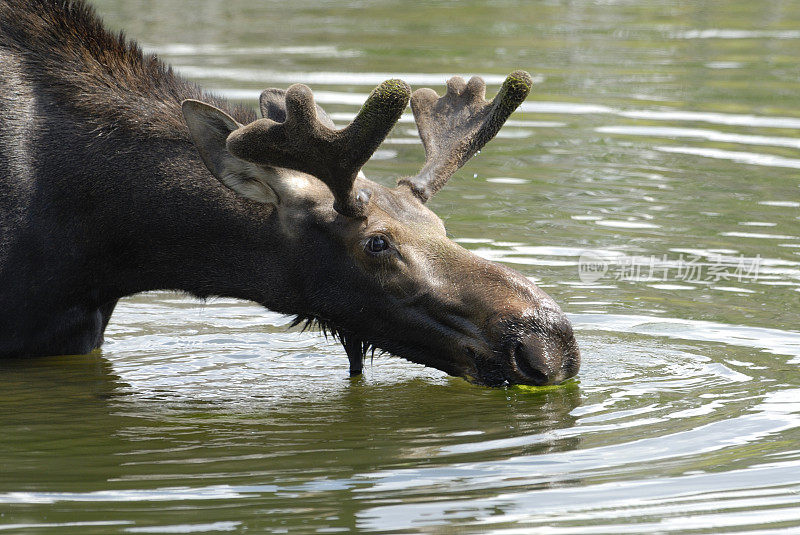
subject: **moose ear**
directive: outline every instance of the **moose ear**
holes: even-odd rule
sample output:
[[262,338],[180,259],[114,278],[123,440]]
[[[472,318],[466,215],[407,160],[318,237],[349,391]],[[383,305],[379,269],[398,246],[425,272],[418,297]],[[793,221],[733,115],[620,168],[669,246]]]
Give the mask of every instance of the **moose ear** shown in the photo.
[[226,141],[229,134],[242,126],[229,115],[215,107],[197,100],[186,99],[182,103],[183,115],[189,131],[190,137],[206,166],[213,175],[224,184],[239,194],[250,199],[261,202],[276,203],[278,199],[274,191],[267,183],[267,171],[258,166],[235,157],[226,150]]

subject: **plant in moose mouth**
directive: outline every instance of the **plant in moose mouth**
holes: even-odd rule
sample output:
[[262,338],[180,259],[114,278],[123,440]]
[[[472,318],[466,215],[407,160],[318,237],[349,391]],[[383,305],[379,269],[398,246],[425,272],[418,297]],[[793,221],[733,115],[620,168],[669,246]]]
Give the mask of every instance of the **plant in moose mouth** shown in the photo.
[[[275,215],[304,245],[317,249],[317,254],[292,268],[304,271],[308,264],[322,263],[322,269],[306,272],[308,302],[293,324],[317,325],[341,341],[349,357],[351,374],[361,374],[365,352],[378,348],[481,384],[554,384],[578,373],[580,355],[568,320],[550,297],[517,272],[473,255],[447,238],[442,221],[423,204],[443,186],[449,178],[492,138],[529,93],[532,83],[529,73],[517,71],[508,76],[494,100],[485,101],[485,83],[478,77],[449,79],[444,97],[425,87],[411,94],[407,83],[390,79],[374,89],[352,123],[340,131],[315,103],[310,88],[298,83],[287,90],[269,89],[261,93],[260,106],[263,118],[243,126],[220,109],[196,100],[185,100],[182,108],[192,139],[209,170],[223,183],[246,198],[275,205]],[[389,189],[367,179],[360,171],[400,117],[410,98],[415,121],[426,152],[426,162],[417,176],[398,179],[397,188]]]

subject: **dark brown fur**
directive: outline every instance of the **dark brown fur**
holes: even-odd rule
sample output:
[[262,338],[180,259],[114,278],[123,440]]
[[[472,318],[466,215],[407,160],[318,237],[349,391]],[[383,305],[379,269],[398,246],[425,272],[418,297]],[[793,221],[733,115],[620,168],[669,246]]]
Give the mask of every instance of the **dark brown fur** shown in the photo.
[[124,33],[113,34],[106,29],[92,7],[82,0],[1,0],[0,5],[0,46],[19,55],[27,65],[26,74],[34,79],[48,96],[94,124],[100,133],[116,128],[124,128],[141,136],[188,141],[188,133],[181,114],[181,102],[186,98],[200,99],[226,109],[240,122],[247,123],[257,119],[253,111],[243,107],[233,107],[226,101],[205,93],[195,84],[175,75],[172,70],[154,55],[145,55],[135,42],[126,40]]

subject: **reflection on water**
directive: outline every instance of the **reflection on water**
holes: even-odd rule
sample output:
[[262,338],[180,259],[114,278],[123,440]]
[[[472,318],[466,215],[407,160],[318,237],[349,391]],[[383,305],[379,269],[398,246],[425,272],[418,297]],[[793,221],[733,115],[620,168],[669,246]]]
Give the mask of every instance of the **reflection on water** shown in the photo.
[[[350,121],[372,87],[390,76],[439,89],[455,73],[480,73],[493,93],[508,71],[524,67],[537,75],[534,93],[502,133],[430,202],[458,243],[482,256],[511,265],[546,289],[569,312],[585,359],[578,380],[550,389],[485,389],[388,356],[374,356],[362,378],[349,379],[345,352],[320,334],[287,329],[289,320],[250,304],[221,298],[201,303],[163,292],[136,296],[121,303],[107,331],[108,344],[92,355],[1,362],[0,532],[21,533],[411,532],[578,533],[726,532],[790,533],[800,528],[800,313],[800,98],[796,53],[800,32],[800,5],[792,2],[614,3],[433,2],[424,4],[309,2],[97,0],[99,11],[185,74],[221,95],[253,104],[264,86],[306,82],[339,125]],[[409,112],[365,171],[385,184],[417,170],[423,156]]]

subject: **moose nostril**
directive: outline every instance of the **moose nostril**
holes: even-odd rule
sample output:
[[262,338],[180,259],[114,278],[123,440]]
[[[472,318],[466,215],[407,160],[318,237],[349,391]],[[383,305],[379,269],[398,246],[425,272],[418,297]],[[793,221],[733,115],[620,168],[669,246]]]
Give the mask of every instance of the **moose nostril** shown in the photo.
[[514,365],[520,373],[526,377],[533,385],[544,385],[549,383],[551,373],[546,358],[546,353],[540,341],[534,336],[529,336],[524,338],[517,343],[511,356]]

